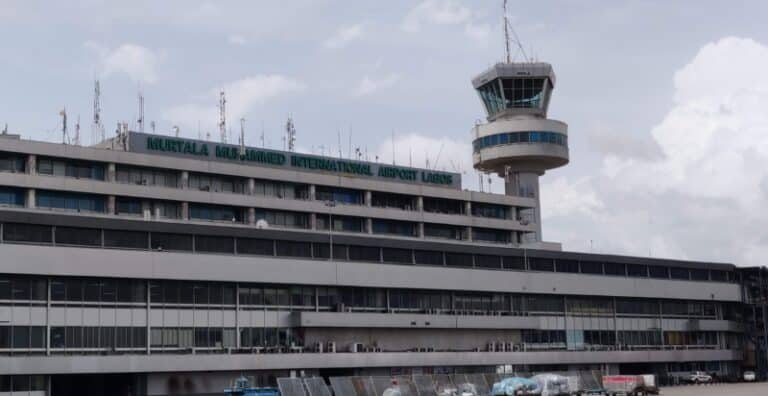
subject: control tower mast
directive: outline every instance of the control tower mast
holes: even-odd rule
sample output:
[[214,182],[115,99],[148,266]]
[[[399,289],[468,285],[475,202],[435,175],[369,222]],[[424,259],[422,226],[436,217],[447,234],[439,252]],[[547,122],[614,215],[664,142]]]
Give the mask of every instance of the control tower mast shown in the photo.
[[487,123],[476,125],[473,129],[473,166],[479,171],[499,174],[505,181],[505,195],[535,199],[535,207],[521,212],[518,217],[523,225],[534,225],[535,231],[524,234],[519,243],[533,243],[542,241],[539,184],[539,178],[548,170],[566,165],[569,161],[567,123],[546,118],[551,95],[555,85],[555,73],[549,63],[528,61],[514,62],[509,53],[509,36],[505,2],[504,27],[507,52],[505,62],[496,64],[473,79],[472,83],[486,109]]

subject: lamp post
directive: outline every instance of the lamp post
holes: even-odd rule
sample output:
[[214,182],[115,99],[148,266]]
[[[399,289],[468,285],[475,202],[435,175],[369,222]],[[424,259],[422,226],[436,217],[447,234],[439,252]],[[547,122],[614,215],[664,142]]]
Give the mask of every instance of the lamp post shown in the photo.
[[334,257],[333,256],[333,227],[332,210],[336,205],[336,201],[328,200],[324,202],[325,206],[329,208],[328,214],[329,242],[329,260],[332,261]]

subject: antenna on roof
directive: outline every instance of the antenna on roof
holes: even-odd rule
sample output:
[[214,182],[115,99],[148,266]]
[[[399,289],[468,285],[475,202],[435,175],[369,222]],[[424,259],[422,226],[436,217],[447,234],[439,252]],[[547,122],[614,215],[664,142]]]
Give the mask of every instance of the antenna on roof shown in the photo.
[[296,131],[291,115],[290,117],[289,115],[286,124],[286,133],[285,140],[287,144],[287,150],[291,152],[295,151]]
[[[503,23],[505,39],[505,51],[506,63],[512,63],[512,56],[510,46],[511,42],[514,41],[514,43],[522,55],[524,62],[531,62],[527,55],[515,31],[512,27],[508,19],[507,12],[507,4],[508,0],[503,0]],[[510,39],[510,31],[513,37]]]
[[67,119],[66,108],[63,108],[60,112],[59,114],[62,118],[62,142],[63,144],[67,144]]
[[219,127],[220,137],[221,143],[227,143],[226,117],[226,102],[224,89],[220,91],[219,105],[220,119],[219,123]]
[[138,97],[138,103],[139,109],[137,123],[138,128],[139,132],[144,132],[144,96],[139,86]]
[[391,134],[392,152],[392,164],[393,166],[396,165],[395,160],[395,133],[393,129]]
[[262,148],[265,148],[265,131],[264,122],[262,119],[261,126],[261,137],[260,135],[261,144]]
[[240,121],[240,136],[239,140],[240,150],[240,156],[244,156],[245,154],[245,143],[244,139],[245,135],[245,118],[241,118]]
[[154,134],[156,129],[156,125],[155,121],[151,121],[150,123],[150,127],[152,131],[153,135]]
[[92,134],[92,143],[97,143],[97,140],[105,140],[105,129],[102,123],[100,112],[101,112],[100,99],[100,81],[96,78],[94,85],[93,115]]
[[75,126],[75,133],[74,140],[73,144],[77,146],[81,145],[80,144],[80,115],[78,115],[77,120]]
[[178,138],[180,134],[180,130],[179,126],[175,125],[172,128],[172,129],[174,132],[174,136]]

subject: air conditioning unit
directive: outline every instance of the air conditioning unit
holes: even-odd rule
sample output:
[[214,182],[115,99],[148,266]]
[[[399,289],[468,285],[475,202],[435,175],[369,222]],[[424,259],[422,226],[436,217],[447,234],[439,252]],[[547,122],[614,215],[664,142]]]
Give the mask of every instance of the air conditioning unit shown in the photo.
[[332,341],[331,341],[326,344],[326,349],[328,353],[335,353],[336,351],[336,343]]
[[324,351],[324,344],[320,342],[316,342],[314,346],[314,351],[318,353],[323,353]]
[[494,352],[496,348],[496,347],[495,343],[491,342],[487,344],[487,351],[492,352]]
[[362,352],[363,352],[364,348],[362,343],[352,343],[351,345],[350,343],[349,352],[355,353]]

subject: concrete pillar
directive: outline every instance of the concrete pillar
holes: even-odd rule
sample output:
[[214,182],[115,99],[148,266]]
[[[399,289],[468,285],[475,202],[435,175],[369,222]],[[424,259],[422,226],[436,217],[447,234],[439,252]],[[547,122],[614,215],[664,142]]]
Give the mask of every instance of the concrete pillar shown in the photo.
[[467,201],[466,203],[465,201],[465,215],[472,215],[472,205],[471,201]]
[[364,193],[364,204],[369,207],[372,206],[372,192],[368,190],[367,189]]
[[314,230],[317,229],[317,214],[315,213],[310,213],[309,218],[309,228],[310,230]]
[[248,180],[247,189],[247,194],[250,195],[254,195],[255,191],[255,181],[253,178],[249,178]]
[[472,231],[472,227],[468,226],[467,228],[466,226],[466,240],[469,241],[473,241]]
[[372,219],[370,218],[366,218],[366,230],[368,234],[372,234],[373,232]]
[[116,197],[113,195],[109,195],[107,198],[107,213],[110,214],[117,214],[116,209]]
[[309,195],[308,199],[313,201],[314,199],[315,201],[316,191],[316,187],[313,183],[312,185],[309,185]]
[[34,189],[29,189],[27,190],[25,206],[28,208],[35,208],[36,206],[36,190]]
[[30,174],[31,175],[35,175],[37,174],[36,163],[36,155],[32,154],[31,154],[27,156],[26,169],[26,173]]
[[181,202],[181,216],[182,220],[189,220],[189,203],[185,201],[183,202]]
[[517,208],[514,206],[510,206],[509,209],[508,219],[515,220],[517,220],[517,216],[518,216],[517,212]]
[[425,228],[423,222],[419,222],[418,225],[418,227],[417,234],[419,238],[423,238],[425,237],[424,228]]
[[109,163],[107,167],[106,181],[109,182],[115,182],[116,180],[116,164],[114,163]]
[[187,171],[182,171],[181,174],[181,184],[180,188],[184,189],[188,188],[189,174],[189,172]]
[[423,196],[419,196],[417,197],[416,206],[416,210],[420,212],[422,212],[424,208],[424,205]]
[[256,222],[256,217],[255,208],[250,207],[249,209],[248,207],[248,218],[247,220],[249,225],[254,225]]

